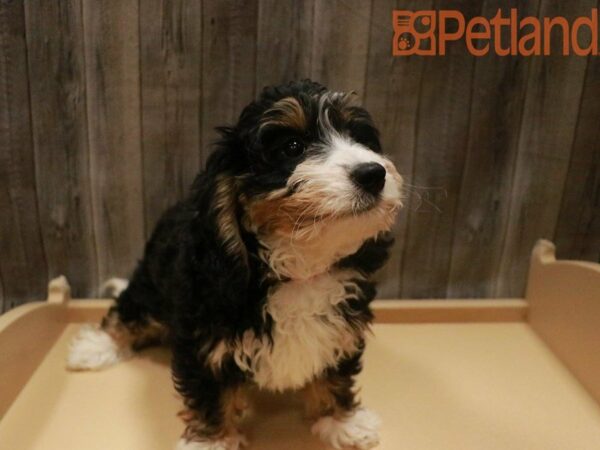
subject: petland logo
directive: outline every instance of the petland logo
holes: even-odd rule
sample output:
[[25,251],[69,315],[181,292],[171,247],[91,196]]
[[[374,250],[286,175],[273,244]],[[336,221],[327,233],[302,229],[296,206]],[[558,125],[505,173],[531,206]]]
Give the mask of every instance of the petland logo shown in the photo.
[[[516,55],[528,56],[535,55],[549,55],[553,53],[568,55],[572,53],[579,56],[598,55],[598,8],[591,9],[590,16],[577,17],[571,24],[563,17],[544,18],[526,17],[519,19],[517,10],[512,8],[508,17],[504,17],[500,9],[492,19],[478,16],[466,21],[462,13],[456,10],[420,11],[393,10],[393,25],[394,29],[393,56],[421,55],[430,56],[445,55],[447,42],[456,41],[464,38],[468,51],[475,56],[483,56],[492,51],[501,56]],[[551,38],[556,39],[560,37],[562,45],[551,50]]]

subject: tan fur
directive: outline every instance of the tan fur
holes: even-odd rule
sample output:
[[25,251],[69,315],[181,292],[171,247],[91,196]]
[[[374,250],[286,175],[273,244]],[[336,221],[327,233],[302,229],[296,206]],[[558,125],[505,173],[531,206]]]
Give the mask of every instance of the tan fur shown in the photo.
[[296,98],[292,97],[287,97],[276,102],[269,110],[265,112],[263,120],[261,121],[260,128],[271,126],[278,126],[292,128],[301,131],[303,131],[307,126],[306,118],[302,107]]
[[234,428],[237,420],[242,416],[244,411],[247,409],[249,404],[244,389],[238,386],[228,391],[223,397],[222,405],[226,426],[229,428]]
[[[334,392],[343,390],[344,386],[339,385],[332,379],[318,378],[307,385],[303,391],[305,402],[306,414],[309,419],[316,419],[323,416],[332,416],[338,419],[342,419],[348,415],[349,411],[343,409],[337,404]],[[358,406],[356,402],[351,410]]]
[[311,419],[316,419],[325,415],[332,415],[335,410],[335,400],[328,388],[324,380],[319,379],[312,382],[305,387],[304,391],[306,414],[307,417]]
[[275,232],[281,235],[287,235],[313,225],[316,221],[320,221],[332,216],[331,213],[320,212],[321,205],[318,200],[318,191],[306,189],[291,196],[285,196],[287,190],[283,189],[263,198],[253,200],[247,207],[248,219],[254,229],[267,233]]
[[245,393],[241,387],[236,387],[227,391],[222,397],[221,407],[223,416],[222,426],[218,428],[209,428],[199,416],[197,411],[187,408],[179,412],[178,415],[184,422],[186,426],[182,438],[188,441],[197,441],[208,438],[212,440],[219,439],[229,435],[233,435],[237,434],[236,423],[248,406],[248,402],[245,396]]
[[151,318],[144,324],[136,324],[132,326],[127,326],[120,321],[116,311],[111,311],[108,315],[104,317],[101,326],[102,330],[109,334],[115,342],[119,348],[129,348],[137,350],[145,347],[165,340],[167,333],[165,327]]
[[214,201],[214,205],[217,212],[217,224],[219,232],[225,244],[226,250],[229,254],[238,256],[247,264],[247,253],[241,238],[238,222],[236,215],[236,203],[237,205],[235,179],[230,176],[220,176],[216,182],[216,189]]
[[212,436],[212,433],[206,433],[206,427],[204,423],[199,416],[197,411],[187,408],[178,413],[178,417],[185,423],[185,429],[181,437],[187,441],[192,441],[197,440],[201,436]]

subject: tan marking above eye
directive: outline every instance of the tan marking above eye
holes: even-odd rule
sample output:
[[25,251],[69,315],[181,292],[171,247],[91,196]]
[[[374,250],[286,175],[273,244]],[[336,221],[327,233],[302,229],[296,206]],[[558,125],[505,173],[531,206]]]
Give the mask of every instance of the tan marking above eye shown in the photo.
[[307,128],[307,120],[303,109],[298,100],[293,97],[287,97],[278,101],[270,108],[264,114],[260,124],[260,128],[268,126],[277,126],[293,128],[302,131]]

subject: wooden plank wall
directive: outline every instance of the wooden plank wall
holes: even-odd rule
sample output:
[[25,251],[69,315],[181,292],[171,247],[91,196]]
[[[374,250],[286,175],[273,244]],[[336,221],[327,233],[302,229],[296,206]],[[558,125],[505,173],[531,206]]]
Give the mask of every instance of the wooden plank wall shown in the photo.
[[5,0],[0,3],[0,310],[43,297],[48,278],[66,273],[77,296],[94,296],[100,282],[110,276],[127,276],[162,210],[183,196],[207,156],[216,125],[230,123],[263,86],[309,76],[337,90],[354,90],[379,123],[385,148],[406,178],[411,193],[395,229],[397,239],[390,262],[381,274],[380,297],[502,297],[522,295],[530,250],[539,237],[556,241],[559,257],[600,261],[600,57],[471,57],[462,44],[450,45],[447,57],[391,57],[392,9],[460,9],[467,18],[516,7],[524,15],[577,17],[598,6],[598,0],[491,0],[469,1],[425,0],[202,0]]

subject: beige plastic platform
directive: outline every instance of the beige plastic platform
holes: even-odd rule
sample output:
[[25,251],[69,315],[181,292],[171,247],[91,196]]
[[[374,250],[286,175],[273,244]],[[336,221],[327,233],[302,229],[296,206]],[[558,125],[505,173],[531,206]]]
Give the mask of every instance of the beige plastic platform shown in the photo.
[[[362,401],[381,415],[384,422],[380,449],[391,450],[496,450],[600,450],[600,265],[568,261],[555,261],[551,243],[541,242],[534,251],[526,300],[402,301],[375,302],[377,322],[365,356],[365,369],[360,379]],[[49,301],[22,306],[0,318],[0,449],[93,450],[172,449],[183,427],[175,416],[181,405],[171,385],[167,349],[149,349],[135,359],[102,372],[68,373],[64,368],[67,343],[82,321],[97,321],[110,301],[70,301],[64,278],[51,283]],[[250,450],[326,449],[308,433],[310,424],[303,420],[301,400],[295,395],[273,395],[256,392],[254,410],[241,426],[251,441]]]

